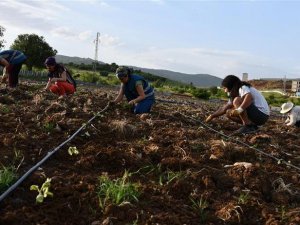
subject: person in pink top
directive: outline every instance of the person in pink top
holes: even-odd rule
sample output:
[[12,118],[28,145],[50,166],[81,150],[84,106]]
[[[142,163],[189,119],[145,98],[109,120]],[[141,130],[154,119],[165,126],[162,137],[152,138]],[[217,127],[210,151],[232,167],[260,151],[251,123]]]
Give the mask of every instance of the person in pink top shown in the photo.
[[56,61],[54,57],[48,57],[45,62],[45,65],[49,72],[48,75],[49,79],[45,88],[45,90],[50,90],[51,92],[56,94],[60,96],[65,96],[71,94],[73,94],[76,90],[76,83],[75,81],[68,70],[61,64],[56,63]]
[[281,109],[280,113],[287,115],[287,119],[285,120],[285,124],[288,126],[293,126],[300,127],[300,106],[296,106],[291,102],[286,102],[288,103],[284,103],[281,107]]

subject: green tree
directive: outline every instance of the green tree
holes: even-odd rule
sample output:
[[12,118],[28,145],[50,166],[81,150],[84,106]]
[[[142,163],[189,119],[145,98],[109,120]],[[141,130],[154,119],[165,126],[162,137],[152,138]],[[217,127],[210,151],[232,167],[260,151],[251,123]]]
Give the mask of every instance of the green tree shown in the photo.
[[[0,38],[4,36],[5,28],[1,26],[0,27]],[[4,48],[4,43],[5,41],[1,39],[0,40],[0,48],[1,50],[3,46]]]
[[44,62],[47,57],[56,55],[57,51],[51,47],[49,45],[45,40],[43,36],[39,36],[35,34],[21,34],[23,35],[18,35],[17,39],[13,43],[10,48],[13,49],[22,51],[27,57],[27,59],[25,63],[28,69],[32,70],[33,67],[42,68],[44,67]]

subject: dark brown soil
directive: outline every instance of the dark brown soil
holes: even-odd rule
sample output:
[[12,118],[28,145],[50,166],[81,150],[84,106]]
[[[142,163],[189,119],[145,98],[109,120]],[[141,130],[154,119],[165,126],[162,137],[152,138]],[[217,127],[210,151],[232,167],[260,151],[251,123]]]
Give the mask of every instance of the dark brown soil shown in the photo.
[[[261,127],[259,133],[243,136],[238,136],[231,139],[225,138],[200,124],[208,114],[219,106],[212,103],[180,98],[180,103],[187,101],[194,104],[181,104],[157,102],[150,115],[143,117],[133,115],[124,104],[112,106],[77,135],[71,142],[66,144],[0,203],[0,225],[83,225],[120,224],[194,225],[201,224],[218,225],[224,224],[267,225],[300,224],[300,179],[299,170],[287,166],[251,148],[242,145],[234,140],[240,140],[274,157],[289,161],[296,166],[300,166],[300,146],[299,129],[282,127],[283,119],[274,113],[265,126]],[[24,84],[14,91],[0,90],[0,159],[3,166],[20,165],[17,172],[21,176],[51,151],[58,146],[98,112],[106,106],[111,96],[115,96],[115,90],[107,88],[92,89],[80,88],[75,95],[67,99],[58,100],[56,96],[39,90],[43,89],[29,84]],[[129,181],[139,184],[140,195],[138,201],[117,205],[108,203],[104,209],[100,208],[97,193],[99,182],[98,177],[106,173],[110,179],[121,178],[126,170],[132,173]],[[28,190],[33,183],[40,186],[48,178],[52,178],[50,189],[55,196],[46,198],[40,205],[35,202],[36,192]],[[221,117],[213,121],[210,126],[219,131],[229,135],[240,126]],[[67,151],[70,146],[76,146],[80,153],[71,157]],[[170,171],[182,175],[170,181],[164,176]],[[177,97],[163,97],[158,95],[159,99],[178,100]],[[252,163],[250,167],[246,167],[236,162]],[[196,208],[191,199],[200,204]]]

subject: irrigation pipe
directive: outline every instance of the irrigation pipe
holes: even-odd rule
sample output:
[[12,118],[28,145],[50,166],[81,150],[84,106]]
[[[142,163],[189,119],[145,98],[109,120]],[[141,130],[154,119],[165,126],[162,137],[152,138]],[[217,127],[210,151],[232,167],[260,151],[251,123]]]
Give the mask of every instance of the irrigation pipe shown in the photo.
[[[185,117],[200,123],[202,126],[224,137],[237,143],[252,149],[262,154],[275,160],[279,163],[282,163],[288,166],[300,171],[300,167],[298,167],[282,159],[278,158],[274,156],[264,152],[264,151],[254,147],[246,143],[236,139],[231,136],[226,135],[223,133],[212,128],[201,121],[189,116],[183,114],[177,111],[178,113],[184,117]],[[181,104],[192,105],[196,105],[196,103],[186,103],[178,102],[174,100],[166,100],[158,99],[159,102],[162,102],[174,104]],[[272,115],[272,117],[283,117],[280,115]],[[274,110],[273,112],[275,112]]]
[[237,143],[243,145],[256,151],[262,154],[275,160],[279,163],[282,163],[288,166],[300,171],[300,167],[298,167],[282,159],[276,157],[267,153],[246,143],[236,139],[231,136],[226,135],[223,133],[214,129],[211,127],[207,125],[201,121],[189,116],[183,114],[179,112],[177,112],[181,115],[185,117],[200,123],[202,126],[214,132],[220,134],[218,135],[224,136],[224,137]]
[[69,142],[83,129],[97,117],[101,115],[101,113],[105,112],[109,107],[110,105],[110,101],[102,110],[98,112],[90,119],[85,123],[74,133],[68,139],[63,142],[58,146],[51,151],[48,152],[45,157],[41,160],[35,165],[30,169],[21,177],[11,186],[0,196],[0,202],[3,200],[15,189],[33,172],[38,168],[54,154],[62,147],[67,143]]

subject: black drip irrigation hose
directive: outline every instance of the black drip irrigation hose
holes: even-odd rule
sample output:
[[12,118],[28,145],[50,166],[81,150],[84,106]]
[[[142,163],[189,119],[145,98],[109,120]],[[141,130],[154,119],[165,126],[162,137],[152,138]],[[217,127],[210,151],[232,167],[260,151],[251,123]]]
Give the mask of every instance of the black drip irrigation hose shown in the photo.
[[79,128],[75,133],[62,143],[51,151],[47,153],[47,155],[35,165],[30,169],[21,177],[11,186],[0,196],[0,202],[3,200],[14,190],[33,172],[38,168],[47,160],[54,154],[62,147],[67,143],[69,142],[83,129],[97,117],[99,116],[109,108],[110,104],[109,102],[102,110],[98,112],[90,119]]
[[185,117],[200,123],[201,125],[202,126],[222,136],[223,136],[229,140],[231,140],[239,144],[243,145],[256,151],[262,154],[275,160],[279,163],[282,163],[286,165],[287,166],[292,167],[295,169],[300,171],[300,167],[298,167],[282,159],[276,157],[267,153],[266,153],[262,150],[254,147],[246,143],[236,139],[231,136],[226,135],[223,133],[214,129],[211,127],[207,125],[203,122],[194,118],[183,114],[179,112],[178,113],[184,117]]
[[[236,139],[231,136],[226,135],[223,133],[212,128],[201,121],[189,116],[183,114],[177,111],[178,113],[184,117],[188,118],[200,123],[202,126],[224,137],[237,143],[245,146],[249,148],[253,149],[258,152],[277,161],[278,163],[282,163],[288,166],[300,171],[300,167],[298,167],[282,159],[278,158],[274,156],[264,152],[264,151],[254,147],[246,143]],[[164,100],[158,99],[158,101],[168,103],[175,104],[179,104],[196,105],[192,103],[183,103],[175,101],[169,100]],[[283,117],[280,115],[272,115],[272,117]]]

